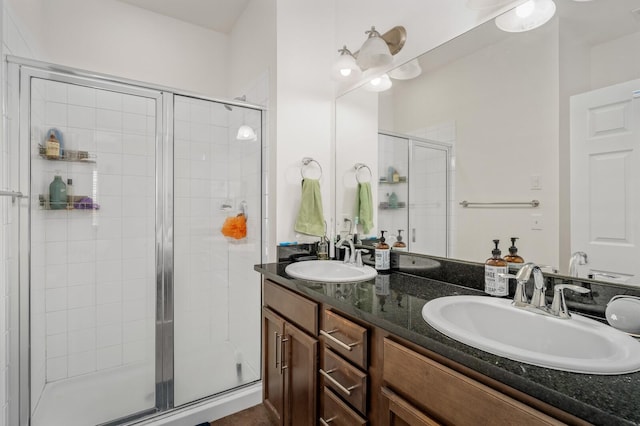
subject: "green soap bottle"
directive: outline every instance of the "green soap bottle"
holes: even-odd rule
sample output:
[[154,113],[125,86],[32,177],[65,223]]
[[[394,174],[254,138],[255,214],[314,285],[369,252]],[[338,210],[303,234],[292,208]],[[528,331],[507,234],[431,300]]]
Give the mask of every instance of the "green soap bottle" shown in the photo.
[[50,208],[55,210],[60,209],[65,209],[67,205],[67,191],[66,184],[62,180],[60,175],[55,175],[54,179],[51,183],[49,187],[49,192]]

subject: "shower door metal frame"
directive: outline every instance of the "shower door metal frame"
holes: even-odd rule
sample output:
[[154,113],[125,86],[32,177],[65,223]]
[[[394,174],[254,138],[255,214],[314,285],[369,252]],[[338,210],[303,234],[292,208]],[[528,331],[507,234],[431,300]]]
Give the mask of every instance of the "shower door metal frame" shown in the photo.
[[156,274],[156,381],[155,385],[156,407],[118,419],[117,423],[143,417],[172,407],[173,357],[173,312],[171,303],[173,259],[168,249],[172,248],[173,206],[170,196],[173,191],[172,174],[164,172],[172,170],[173,148],[172,129],[167,129],[166,121],[172,104],[172,95],[157,89],[147,88],[134,83],[55,66],[10,57],[8,60],[13,93],[19,101],[19,165],[19,186],[21,193],[31,195],[21,200],[19,217],[20,231],[18,312],[12,324],[18,324],[19,330],[12,338],[12,365],[19,365],[17,383],[13,380],[12,388],[18,387],[15,394],[19,395],[18,425],[29,425],[31,416],[30,349],[30,312],[31,218],[32,196],[30,192],[32,159],[30,134],[31,80],[37,78],[105,90],[152,99],[156,100],[156,166],[155,175],[156,221],[155,238]]
[[[259,111],[261,115],[260,175],[263,180],[266,131],[266,107],[235,100],[228,100],[209,97],[163,86],[12,56],[7,56],[8,69],[7,78],[9,82],[8,99],[19,106],[18,153],[19,163],[26,162],[27,168],[18,163],[17,184],[10,183],[24,194],[30,194],[31,156],[30,127],[30,82],[32,77],[52,80],[149,98],[156,100],[156,274],[156,404],[155,408],[112,421],[103,425],[120,424],[142,418],[154,413],[160,414],[174,408],[174,307],[173,303],[174,281],[173,247],[174,175],[174,101],[176,95],[191,97],[207,101]],[[18,198],[16,204],[20,206],[19,228],[18,280],[10,287],[18,297],[18,301],[10,301],[11,311],[10,321],[14,331],[10,333],[11,351],[10,355],[9,390],[11,395],[18,395],[17,402],[11,401],[9,408],[10,419],[15,419],[18,426],[29,426],[31,413],[30,387],[30,284],[31,199],[28,195],[24,198]],[[261,245],[260,256],[264,262],[265,227],[262,218],[260,224]],[[266,189],[264,180],[261,184],[261,218],[264,214]],[[197,404],[200,400],[186,405]],[[13,104],[6,107],[11,109]]]
[[[452,198],[451,165],[451,161],[453,145],[449,143],[436,141],[391,131],[379,130],[378,135],[387,136],[407,140],[407,149],[408,165],[409,169],[407,175],[408,180],[414,164],[413,151],[412,147],[414,143],[424,147],[445,151],[446,155],[446,169],[445,173],[446,185],[446,204],[445,208],[446,212],[446,234],[445,247],[446,257],[450,256],[451,238],[451,229],[452,221],[451,215],[452,213],[450,204]],[[409,180],[409,186],[407,204],[407,224],[410,225],[411,205],[411,180]],[[411,236],[408,228],[405,237],[406,241],[410,241]]]

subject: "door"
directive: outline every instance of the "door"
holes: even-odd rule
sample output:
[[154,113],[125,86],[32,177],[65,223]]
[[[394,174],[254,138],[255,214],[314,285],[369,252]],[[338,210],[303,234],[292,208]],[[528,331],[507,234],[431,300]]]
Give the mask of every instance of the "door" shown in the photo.
[[640,80],[633,80],[571,97],[570,149],[571,183],[571,252],[582,251],[587,253],[589,271],[595,278],[630,283],[640,283],[640,246],[637,241],[640,236],[640,121]]
[[282,348],[284,336],[284,320],[268,308],[263,308],[262,344],[263,352],[263,401],[267,409],[280,426],[284,423],[284,379],[282,359]]
[[409,213],[409,222],[410,228],[407,236],[409,251],[443,257],[448,257],[448,201],[449,197],[448,172],[449,152],[447,147],[422,141],[410,140],[410,149],[409,198],[410,202]]
[[163,95],[156,91],[27,68],[20,73],[20,185],[30,198],[22,203],[20,222],[29,225],[21,234],[21,249],[30,256],[21,256],[21,311],[27,314],[21,318],[21,340],[30,343],[22,349],[21,359],[29,360],[28,370],[22,372],[20,389],[28,389],[28,395],[21,395],[21,416],[33,426],[59,424],[70,426],[96,424],[153,413],[162,406],[161,375],[157,376],[162,359],[156,352],[156,313],[157,253],[161,253],[162,244],[156,237],[161,223],[155,219],[162,186],[157,184],[161,123],[158,118]]
[[318,367],[317,352],[318,341],[290,323],[285,322],[284,329],[285,336],[283,343],[282,367],[286,372],[285,382],[286,408],[286,415],[285,424],[290,425],[307,425],[311,426],[316,424],[316,395]]

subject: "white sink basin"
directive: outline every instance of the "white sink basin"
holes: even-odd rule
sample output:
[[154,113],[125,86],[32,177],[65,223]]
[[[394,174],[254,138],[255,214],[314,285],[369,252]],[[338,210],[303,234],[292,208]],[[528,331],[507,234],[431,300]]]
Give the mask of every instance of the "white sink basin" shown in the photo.
[[449,296],[432,300],[425,304],[422,310],[422,315],[426,322],[440,332],[456,340],[487,352],[514,360],[543,367],[579,373],[608,375],[630,373],[640,370],[640,343],[630,336],[604,324],[575,314],[569,319],[561,319],[545,316],[513,307],[510,300],[478,296]]
[[285,272],[292,277],[305,280],[334,283],[357,282],[365,281],[373,278],[377,275],[377,271],[372,267],[365,265],[361,267],[351,264],[346,264],[341,261],[316,260],[292,263],[285,268]]

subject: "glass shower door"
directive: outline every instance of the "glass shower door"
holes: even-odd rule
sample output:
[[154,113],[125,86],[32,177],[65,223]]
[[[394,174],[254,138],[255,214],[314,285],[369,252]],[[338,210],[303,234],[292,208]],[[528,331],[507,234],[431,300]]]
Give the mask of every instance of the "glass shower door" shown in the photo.
[[22,146],[28,146],[29,167],[23,169],[30,183],[29,234],[30,316],[30,414],[32,426],[59,424],[64,426],[98,424],[156,410],[156,165],[158,129],[157,117],[159,92],[93,82],[55,74],[35,72],[22,77],[21,104],[28,104],[28,125],[21,124]]
[[261,260],[261,126],[261,111],[248,108],[182,96],[175,96],[174,107],[174,332],[174,405],[178,406],[259,380],[261,375],[260,350],[260,276],[252,267]]

